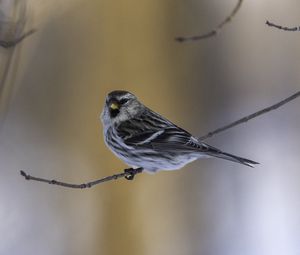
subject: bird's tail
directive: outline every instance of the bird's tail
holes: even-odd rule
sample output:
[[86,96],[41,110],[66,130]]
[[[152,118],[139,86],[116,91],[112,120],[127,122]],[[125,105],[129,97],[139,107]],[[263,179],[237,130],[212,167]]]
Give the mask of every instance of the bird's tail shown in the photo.
[[259,164],[259,163],[248,159],[236,156],[228,153],[222,152],[217,152],[219,153],[214,153],[210,155],[212,156],[224,159],[235,162],[251,167],[255,167],[253,165]]

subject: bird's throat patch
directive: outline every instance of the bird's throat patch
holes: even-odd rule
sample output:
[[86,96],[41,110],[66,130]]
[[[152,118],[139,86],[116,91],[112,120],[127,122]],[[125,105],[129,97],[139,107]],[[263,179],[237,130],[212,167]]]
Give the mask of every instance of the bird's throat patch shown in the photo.
[[110,117],[112,118],[116,117],[119,113],[120,112],[119,109],[113,109],[111,107],[109,113],[110,111]]

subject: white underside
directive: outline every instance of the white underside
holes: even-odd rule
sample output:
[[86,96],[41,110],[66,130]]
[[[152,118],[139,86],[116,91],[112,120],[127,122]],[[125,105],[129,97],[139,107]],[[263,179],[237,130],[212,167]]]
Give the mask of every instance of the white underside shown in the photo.
[[158,161],[149,160],[145,159],[138,162],[136,161],[132,161],[120,155],[116,155],[127,164],[132,167],[142,167],[146,172],[150,173],[154,173],[160,171],[167,171],[178,170],[185,166],[187,164],[200,158],[206,158],[210,157],[206,155],[193,154],[195,155],[191,155],[175,156],[177,157],[172,160],[172,162],[166,161],[156,160]]

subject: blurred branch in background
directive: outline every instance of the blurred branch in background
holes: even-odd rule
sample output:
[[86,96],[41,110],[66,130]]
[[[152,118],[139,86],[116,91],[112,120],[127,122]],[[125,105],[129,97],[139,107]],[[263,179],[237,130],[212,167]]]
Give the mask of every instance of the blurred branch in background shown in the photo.
[[33,29],[25,33],[19,37],[17,37],[17,38],[10,41],[2,40],[0,40],[0,46],[4,48],[10,48],[15,46],[19,43],[24,39],[32,34],[37,30]]
[[185,36],[180,37],[176,37],[175,40],[179,42],[195,41],[199,40],[204,39],[215,36],[220,32],[224,25],[225,25],[230,22],[239,10],[242,4],[243,0],[238,0],[238,2],[237,4],[232,11],[230,15],[225,18],[219,25],[210,31],[204,34],[192,36],[188,36],[184,37]]
[[4,0],[0,2],[0,44],[6,51],[0,51],[1,56],[0,63],[0,128],[2,127],[8,108],[10,102],[14,91],[14,81],[16,77],[17,65],[12,63],[18,63],[16,60],[16,50],[15,46],[20,43],[24,39],[36,31],[32,29],[25,33],[23,32],[26,24],[27,10],[27,1],[23,0]]
[[288,31],[300,31],[300,26],[290,27],[286,27],[272,23],[273,22],[269,22],[267,19],[266,24],[267,25],[271,27],[274,27],[281,30]]
[[[143,168],[139,168],[135,169],[131,168],[129,169],[125,169],[123,173],[121,173],[106,177],[93,181],[87,183],[79,184],[72,184],[64,182],[53,180],[37,177],[32,176],[26,173],[25,171],[21,170],[20,173],[26,180],[31,180],[50,184],[57,185],[69,188],[75,188],[79,189],[90,188],[98,184],[109,181],[125,177],[128,180],[133,180],[135,175],[143,172]],[[298,92],[271,106],[263,109],[222,127],[210,132],[203,136],[197,139],[200,141],[202,141],[215,135],[231,128],[238,125],[246,122],[263,114],[267,113],[280,107],[295,99],[300,96],[300,90]]]

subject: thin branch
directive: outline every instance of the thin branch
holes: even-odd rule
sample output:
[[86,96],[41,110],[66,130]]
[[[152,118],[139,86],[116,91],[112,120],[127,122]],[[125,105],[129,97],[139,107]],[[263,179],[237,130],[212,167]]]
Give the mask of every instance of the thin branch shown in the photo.
[[128,180],[133,180],[136,174],[142,173],[143,172],[143,168],[137,168],[135,169],[131,168],[129,169],[125,169],[123,173],[116,174],[109,176],[96,180],[85,183],[79,184],[73,184],[60,181],[41,178],[29,175],[25,171],[21,170],[20,173],[26,180],[30,180],[47,183],[49,184],[56,185],[69,188],[80,189],[90,188],[98,184],[109,181],[114,180],[116,180],[120,178],[125,178]]
[[229,129],[233,127],[246,122],[261,115],[276,109],[293,100],[300,96],[300,91],[298,91],[298,92],[283,100],[269,107],[263,109],[259,111],[242,118],[236,121],[210,132],[203,136],[198,138],[199,141],[201,141],[211,137],[219,133]]
[[[143,172],[143,168],[139,168],[135,169],[131,168],[129,169],[125,169],[124,172],[109,176],[93,181],[85,183],[79,184],[73,184],[60,181],[42,178],[37,177],[29,175],[25,171],[21,170],[20,173],[26,180],[30,180],[47,183],[49,184],[56,185],[69,188],[81,189],[90,188],[98,184],[114,180],[121,178],[125,178],[128,180],[134,180],[135,175]],[[263,109],[259,111],[245,117],[229,124],[223,127],[217,129],[197,139],[200,141],[207,139],[219,133],[229,129],[233,127],[246,122],[261,115],[276,109],[293,100],[300,96],[300,90],[298,92],[283,100],[269,107]]]
[[35,32],[37,31],[34,29],[31,30],[25,33],[21,36],[11,41],[0,40],[0,46],[4,48],[9,48],[13,47],[22,41],[29,36]]
[[300,31],[300,26],[290,27],[286,27],[272,23],[273,22],[269,22],[268,19],[265,24],[271,27],[274,27],[281,30],[288,31]]
[[217,35],[223,27],[225,25],[230,22],[239,10],[243,2],[243,0],[238,0],[237,4],[236,5],[229,16],[224,19],[219,25],[210,31],[204,34],[192,36],[188,36],[184,37],[185,36],[177,37],[174,39],[179,42],[195,41],[212,37]]

